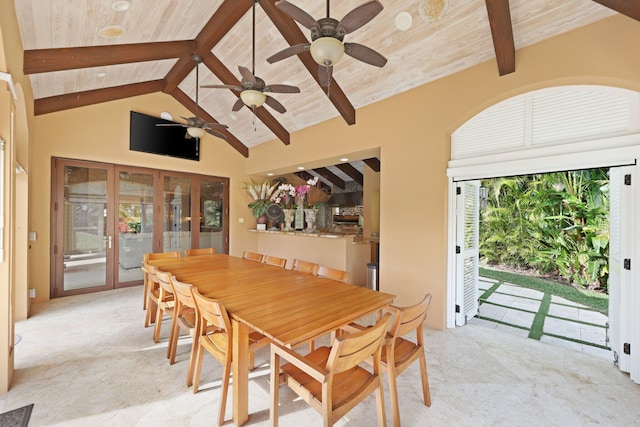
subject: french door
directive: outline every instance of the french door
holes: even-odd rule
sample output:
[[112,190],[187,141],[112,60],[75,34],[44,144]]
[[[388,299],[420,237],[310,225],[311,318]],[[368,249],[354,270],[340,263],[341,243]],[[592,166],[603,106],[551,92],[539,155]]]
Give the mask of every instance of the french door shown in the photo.
[[456,325],[463,325],[477,314],[478,310],[479,253],[479,195],[480,181],[457,182],[456,199],[456,320]]
[[[143,275],[140,269],[143,254],[203,247],[215,247],[218,253],[228,253],[228,179],[215,177],[64,159],[52,159],[52,202],[51,297],[56,297],[118,288],[142,283]],[[193,223],[193,218],[199,218],[199,222]]]

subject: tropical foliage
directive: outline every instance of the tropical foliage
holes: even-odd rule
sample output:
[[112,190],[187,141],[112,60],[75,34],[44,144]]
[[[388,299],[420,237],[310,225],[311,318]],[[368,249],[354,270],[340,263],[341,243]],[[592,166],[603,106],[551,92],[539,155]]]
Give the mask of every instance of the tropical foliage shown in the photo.
[[606,290],[608,275],[609,233],[608,213],[609,209],[608,192],[608,178],[606,169],[563,172],[486,180],[481,184],[489,190],[486,203],[481,212],[480,254],[488,264],[498,264],[521,269],[531,269],[543,274],[558,275],[568,282],[590,289]]

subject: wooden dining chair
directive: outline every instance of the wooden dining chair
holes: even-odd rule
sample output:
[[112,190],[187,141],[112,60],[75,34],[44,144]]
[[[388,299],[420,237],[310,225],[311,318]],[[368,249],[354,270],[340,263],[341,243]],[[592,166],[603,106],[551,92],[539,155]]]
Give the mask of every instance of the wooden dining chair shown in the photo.
[[[228,392],[229,381],[232,359],[232,326],[225,307],[220,301],[206,297],[199,293],[197,289],[193,287],[193,292],[198,318],[197,335],[194,340],[198,343],[196,349],[196,355],[193,373],[193,393],[197,393],[199,389],[203,356],[205,350],[219,361],[223,367],[220,405],[218,419],[218,425],[224,424],[225,409]],[[250,366],[253,367],[253,354],[257,349],[269,344],[269,340],[263,335],[257,332],[250,332],[249,337]]]
[[185,252],[185,256],[190,257],[188,256],[192,256],[209,255],[216,254],[216,249],[212,247],[210,248],[206,248],[186,249]]
[[[153,253],[149,253],[143,254],[143,264],[151,260],[173,258],[180,258],[180,251],[171,251],[173,252]],[[143,309],[146,310],[148,297],[147,295],[148,291],[148,278],[145,273],[143,276]]]
[[193,338],[189,360],[186,383],[188,387],[192,385],[195,362],[195,357],[197,349],[197,339],[196,328],[197,324],[196,303],[193,296],[193,287],[191,284],[180,282],[173,275],[170,279],[173,287],[176,301],[175,304],[174,318],[169,342],[170,350],[169,361],[170,365],[174,364],[177,351],[177,345],[181,329],[187,333]]
[[263,258],[262,263],[275,266],[280,267],[284,269],[286,265],[287,259],[273,256],[265,255]]
[[333,280],[340,281],[345,283],[349,283],[350,273],[346,271],[331,268],[322,266],[319,266],[316,272],[316,276],[321,277],[328,278]]
[[318,264],[298,259],[293,259],[293,265],[292,270],[295,271],[312,274],[315,275],[319,266]]
[[156,322],[156,317],[159,294],[159,287],[158,280],[156,276],[156,268],[153,266],[145,262],[141,268],[145,275],[147,283],[146,290],[147,298],[145,320],[144,324],[145,328]]
[[[170,280],[171,280],[171,274],[157,269],[155,275],[158,281],[158,296],[156,318],[153,339],[156,344],[159,340],[164,315],[169,316],[171,320],[170,331],[172,330],[175,316],[175,298]],[[170,357],[171,346],[169,345],[167,349],[167,358]],[[169,343],[171,339],[171,335],[169,336]]]
[[[333,340],[332,347],[320,347],[305,356],[274,343],[271,346],[271,397],[270,414],[271,426],[278,426],[279,384],[284,383],[324,417],[324,426],[331,426],[373,392],[376,391],[378,426],[386,426],[383,392],[380,369],[381,347],[386,334],[391,315],[386,313],[375,326],[352,334],[338,336]],[[373,373],[358,365],[369,357],[373,357]],[[289,362],[278,369],[281,358]]]
[[[409,367],[414,361],[419,360],[424,405],[430,408],[431,402],[425,352],[423,332],[423,327],[432,296],[428,293],[418,304],[402,308],[393,306],[383,309],[386,313],[395,315],[381,353],[381,367],[388,375],[394,427],[400,427],[400,420],[399,403],[397,387],[397,377]],[[360,325],[352,324],[342,329],[348,332],[355,332],[367,328]],[[416,343],[404,337],[414,332],[416,336]],[[368,358],[368,363],[373,363],[373,358]]]
[[243,257],[245,259],[258,262],[262,262],[262,260],[264,256],[263,254],[245,251],[244,250],[242,258]]

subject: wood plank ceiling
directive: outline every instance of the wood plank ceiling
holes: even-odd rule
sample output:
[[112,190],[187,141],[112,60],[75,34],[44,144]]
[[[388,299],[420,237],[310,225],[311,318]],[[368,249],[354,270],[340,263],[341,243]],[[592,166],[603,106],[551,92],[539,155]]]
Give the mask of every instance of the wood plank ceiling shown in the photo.
[[[283,83],[298,86],[302,93],[273,95],[289,110],[283,115],[267,107],[257,108],[255,116],[249,108],[230,111],[239,94],[225,89],[199,89],[199,115],[209,122],[228,124],[227,142],[244,156],[248,156],[248,148],[275,138],[289,145],[290,133],[340,115],[348,125],[355,125],[358,108],[494,58],[499,76],[517,71],[517,49],[609,16],[618,12],[639,20],[640,4],[621,0],[510,0],[427,0],[401,1],[380,0],[385,9],[368,24],[346,37],[346,41],[363,43],[388,58],[385,68],[376,68],[345,56],[335,67],[328,97],[318,81],[318,67],[308,52],[268,65],[266,58],[290,45],[308,42],[309,32],[275,7],[276,0],[259,0],[256,12],[255,72],[269,84]],[[194,114],[196,89],[193,54],[201,55],[200,84],[239,84],[238,64],[251,69],[252,53],[252,0],[131,0],[131,9],[121,12],[112,7],[115,0],[67,0],[63,2],[44,0],[20,0],[16,5],[24,51],[24,73],[30,76],[35,98],[34,112],[38,115],[160,91],[171,95]],[[325,15],[325,0],[290,0],[317,19]],[[331,2],[331,16],[339,19],[366,0],[346,0]],[[409,12],[414,23],[407,31],[400,31],[395,24],[399,12]],[[125,33],[117,38],[103,38],[97,31],[106,26],[120,26]],[[442,15],[435,21],[430,13],[434,5],[446,5]],[[359,177],[348,165],[339,169],[350,176]]]

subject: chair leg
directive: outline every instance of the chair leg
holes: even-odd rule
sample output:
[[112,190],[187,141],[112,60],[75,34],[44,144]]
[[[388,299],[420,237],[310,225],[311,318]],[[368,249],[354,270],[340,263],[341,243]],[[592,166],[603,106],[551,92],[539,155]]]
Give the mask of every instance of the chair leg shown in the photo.
[[426,357],[423,350],[419,358],[420,360],[420,366],[422,383],[423,393],[424,402],[427,407],[431,407],[431,401],[430,392],[426,362]]
[[270,427],[277,427],[278,423],[279,387],[279,375],[280,357],[271,349],[270,374],[270,393],[271,397],[270,408]]
[[193,392],[194,394],[198,392],[202,365],[202,361],[204,352],[204,348],[198,343],[196,358],[195,362],[195,366],[193,374]]
[[[386,427],[386,417],[384,403],[383,390],[382,375],[380,375],[379,380],[379,385],[376,391],[376,400],[378,423],[378,427]],[[395,424],[395,419],[394,422]]]
[[191,349],[189,360],[189,363],[187,375],[187,387],[193,386],[193,376],[195,364],[196,354],[198,350],[198,335],[194,334]]
[[167,357],[171,366],[175,363],[175,358],[177,350],[177,344],[179,337],[180,333],[180,329],[178,324],[176,310],[174,310],[172,318],[172,322],[169,339],[169,342],[167,350]]
[[249,356],[249,370],[252,371],[255,369],[255,353],[254,351],[250,351]]
[[389,382],[389,392],[391,403],[393,419],[393,427],[401,427],[398,396],[397,387],[397,373],[395,369],[390,365],[388,365],[387,374]]
[[162,322],[163,316],[163,312],[158,303],[156,310],[156,320],[154,330],[153,341],[158,344],[159,340],[160,333]]
[[145,310],[147,309],[148,299],[148,283],[146,279],[146,272],[145,274],[145,279],[143,283],[143,310]]
[[231,359],[227,353],[226,363],[223,370],[222,387],[222,393],[219,412],[218,423],[219,426],[223,425],[224,423],[226,404],[228,392],[231,366]]
[[149,324],[155,324],[156,318],[157,306],[155,302],[150,298],[148,298],[146,309],[145,324],[145,328],[149,326],[151,325]]

